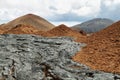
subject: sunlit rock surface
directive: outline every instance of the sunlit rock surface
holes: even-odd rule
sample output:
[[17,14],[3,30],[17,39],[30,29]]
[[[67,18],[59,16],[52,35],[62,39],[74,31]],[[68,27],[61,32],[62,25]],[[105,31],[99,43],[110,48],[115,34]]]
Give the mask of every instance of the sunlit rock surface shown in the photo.
[[106,73],[98,71],[91,70],[90,68],[82,64],[77,63],[71,60],[71,56],[75,55],[76,52],[80,50],[80,48],[84,47],[86,44],[74,42],[72,39],[73,38],[65,37],[61,37],[51,38],[41,37],[30,35],[20,35],[6,34],[4,35],[0,35],[0,80],[113,80],[118,78],[119,80],[119,76],[110,73]]

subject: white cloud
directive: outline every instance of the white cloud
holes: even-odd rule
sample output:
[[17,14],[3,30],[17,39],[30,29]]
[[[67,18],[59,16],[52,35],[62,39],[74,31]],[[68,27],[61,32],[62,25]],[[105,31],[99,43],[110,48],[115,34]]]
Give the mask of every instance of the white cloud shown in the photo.
[[110,6],[114,7],[115,5],[119,5],[120,4],[120,0],[105,0],[104,3],[106,6],[110,7]]
[[90,0],[92,1],[86,0],[58,0],[60,1],[56,0],[53,0],[53,2],[51,6],[55,8],[54,13],[59,14],[64,14],[70,12],[74,13],[80,16],[87,16],[93,14],[97,14],[100,10],[100,0]]
[[9,19],[11,18],[12,19],[19,16],[29,13],[32,13],[37,14],[44,17],[49,17],[47,16],[52,15],[52,13],[48,7],[49,6],[46,1],[48,0],[19,0],[21,1],[17,0],[11,0],[13,1],[9,0],[4,1],[6,0],[0,0],[0,19],[4,19],[2,18],[3,16]]
[[[100,10],[100,0],[94,0],[88,1],[90,0],[85,0],[81,5],[83,5],[79,8],[75,9],[73,9],[73,12],[80,16],[86,16],[84,17],[90,16],[88,15],[94,16],[98,14]],[[78,4],[80,5],[80,3]]]
[[92,14],[91,8],[89,7],[84,6],[84,7],[79,8],[81,9],[74,10],[71,12],[75,13],[80,16],[86,16]]
[[75,22],[77,21],[69,21],[71,22],[67,21],[62,21],[60,22],[50,22],[52,23],[56,26],[61,25],[59,24],[64,24],[68,26],[69,27],[73,26],[77,24],[78,24],[82,23],[79,21]]
[[61,16],[65,14],[73,13],[74,14],[77,16],[82,17],[88,18],[89,17],[98,17],[99,13],[103,10],[105,10],[101,8],[101,5],[104,5],[106,10],[116,11],[118,7],[119,9],[120,7],[120,0],[0,0],[0,20],[3,19],[1,20],[6,20],[6,19],[10,20],[28,13],[33,13],[41,16],[45,18],[52,18],[55,14],[60,15],[60,16],[56,16],[56,18],[62,19],[59,17]]
[[[104,7],[106,7],[110,10],[115,10],[116,8],[116,10],[120,8],[120,0],[105,0],[103,4],[106,6]],[[119,4],[119,8],[118,6]]]

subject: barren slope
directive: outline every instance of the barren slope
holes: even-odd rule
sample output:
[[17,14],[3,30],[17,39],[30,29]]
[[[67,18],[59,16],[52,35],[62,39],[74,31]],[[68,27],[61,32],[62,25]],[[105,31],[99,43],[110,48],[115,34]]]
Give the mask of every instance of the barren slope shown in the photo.
[[55,27],[54,25],[50,23],[46,20],[42,18],[39,16],[32,14],[28,14],[23,16],[22,16],[12,21],[11,21],[8,23],[0,27],[0,29],[6,31],[11,29],[15,27],[16,27],[16,25],[20,24],[29,25],[34,27],[42,31],[46,31],[51,29]]
[[6,34],[37,34],[39,31],[39,35],[43,33],[43,31],[41,31],[36,28],[32,26],[20,24],[18,25],[10,30],[9,30],[3,33]]
[[73,60],[78,61],[76,62],[81,62],[88,65],[89,66],[94,69],[97,69],[110,72],[119,73],[120,73],[120,21],[118,22],[113,24],[107,28],[101,31],[94,34],[87,39],[87,41],[86,41],[88,45],[84,48],[83,48],[82,52],[77,53],[73,58]]
[[45,36],[53,37],[54,36],[67,36],[75,38],[76,40],[82,42],[86,36],[84,33],[84,32],[79,33],[79,32],[76,31],[71,29],[65,25],[63,24],[61,25],[59,25],[59,26],[52,29],[44,33]]

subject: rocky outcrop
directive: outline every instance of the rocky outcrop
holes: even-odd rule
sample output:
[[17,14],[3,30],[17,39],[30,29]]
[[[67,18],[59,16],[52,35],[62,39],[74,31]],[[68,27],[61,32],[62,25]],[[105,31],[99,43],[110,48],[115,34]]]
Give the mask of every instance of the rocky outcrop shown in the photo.
[[5,35],[0,35],[0,80],[118,80],[116,79],[120,77],[118,75],[114,75],[110,73],[106,73],[98,71],[91,70],[90,68],[85,65],[77,63],[71,60],[71,58],[76,52],[80,50],[80,46],[81,47],[85,46],[85,44],[79,43],[74,42],[71,38],[67,37],[48,38],[43,37],[39,37],[31,35],[13,35],[3,34]]

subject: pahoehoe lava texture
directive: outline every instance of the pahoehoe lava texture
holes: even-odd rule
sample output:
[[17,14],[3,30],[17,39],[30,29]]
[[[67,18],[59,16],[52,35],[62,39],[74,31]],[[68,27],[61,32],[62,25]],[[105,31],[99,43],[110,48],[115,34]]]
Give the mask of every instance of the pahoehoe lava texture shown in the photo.
[[80,50],[80,46],[81,48],[86,45],[84,44],[75,42],[69,37],[62,37],[50,38],[40,37],[32,35],[20,35],[7,34],[3,35],[0,35],[0,80],[113,80],[119,78],[119,75],[115,75],[110,73],[106,73],[98,71],[94,71],[85,65],[77,63],[71,60],[71,58],[76,52]]

